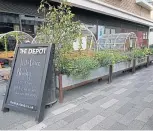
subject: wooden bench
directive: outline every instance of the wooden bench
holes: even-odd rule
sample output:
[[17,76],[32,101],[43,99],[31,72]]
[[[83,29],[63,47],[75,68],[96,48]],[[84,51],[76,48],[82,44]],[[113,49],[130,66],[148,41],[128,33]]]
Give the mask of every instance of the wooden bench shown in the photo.
[[10,58],[14,57],[14,51],[10,51],[6,52],[4,51],[0,51],[0,58]]
[[[6,61],[7,60],[9,65],[10,67],[14,56],[14,51],[10,51],[6,52],[5,51],[1,51],[0,54],[0,59],[2,59],[2,61]],[[3,63],[4,65],[4,62]]]

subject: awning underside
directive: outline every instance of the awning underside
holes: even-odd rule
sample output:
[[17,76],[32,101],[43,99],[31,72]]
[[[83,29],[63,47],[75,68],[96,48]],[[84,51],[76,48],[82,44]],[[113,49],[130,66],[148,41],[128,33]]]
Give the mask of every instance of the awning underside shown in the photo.
[[8,1],[4,0],[0,0],[0,12],[4,12],[18,14],[25,15],[34,16],[41,17],[42,15],[38,13],[37,8],[38,10],[38,6],[34,5],[35,4],[30,4],[15,2]]

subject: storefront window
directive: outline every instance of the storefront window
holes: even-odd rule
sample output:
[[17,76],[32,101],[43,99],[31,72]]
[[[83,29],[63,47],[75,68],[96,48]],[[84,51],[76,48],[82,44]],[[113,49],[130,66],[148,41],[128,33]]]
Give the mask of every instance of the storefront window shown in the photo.
[[97,30],[96,25],[85,24],[85,25],[96,37],[96,34]]
[[15,24],[14,25],[14,31],[20,31],[20,29],[19,25]]
[[101,37],[102,39],[102,37],[105,33],[105,27],[103,26],[98,26],[98,41]]
[[27,33],[31,35],[32,36],[34,36],[34,26],[32,25],[22,25],[22,31]]
[[105,30],[105,32],[103,33],[108,34],[115,34],[116,33],[116,29],[112,27],[106,27]]
[[103,26],[99,25],[98,28],[98,38],[97,36],[98,41],[101,46],[105,46],[103,44],[104,42],[102,38],[104,37],[105,31],[106,31],[105,26]]
[[115,29],[111,29],[111,34],[115,34]]
[[137,34],[137,43],[139,47],[142,47],[143,43],[143,32],[142,31],[138,31]]
[[[95,48],[96,42],[97,27],[98,26],[94,25],[84,24],[83,28],[82,29],[82,35],[83,33],[82,40],[82,47],[83,49],[90,48],[91,48],[91,43],[93,43],[92,46],[92,48]],[[76,51],[78,48],[77,41],[75,44],[77,47],[75,47]]]
[[148,39],[148,34],[149,33],[145,32],[143,34],[143,39]]
[[143,35],[143,46],[148,46],[148,32],[144,32]]
[[115,34],[116,32],[116,28],[114,27],[110,27],[106,26],[108,27],[102,26],[98,26],[98,41],[101,47],[102,47],[106,46],[103,44],[107,42],[105,41],[107,40],[108,43],[113,43],[111,42],[113,41],[109,40],[105,39],[106,36],[110,34]]
[[105,30],[105,34],[110,34],[111,33],[109,28],[106,28]]
[[0,34],[5,33],[7,33],[14,30],[13,25],[14,24],[4,23],[0,23]]

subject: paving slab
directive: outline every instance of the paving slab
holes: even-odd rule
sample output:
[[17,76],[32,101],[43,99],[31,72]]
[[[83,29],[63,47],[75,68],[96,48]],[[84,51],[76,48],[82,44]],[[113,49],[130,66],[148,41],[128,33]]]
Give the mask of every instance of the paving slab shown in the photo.
[[123,124],[127,126],[142,112],[142,109],[134,108],[133,107],[130,111],[119,120],[119,123]]
[[68,123],[72,122],[77,119],[88,113],[89,111],[85,109],[82,109],[64,118],[63,120],[67,122]]
[[57,115],[62,113],[75,107],[77,106],[73,104],[69,104],[63,107],[53,111],[52,114]]
[[98,115],[97,116],[93,118],[89,121],[85,123],[79,127],[78,128],[78,129],[83,130],[89,130],[93,128],[93,127],[97,125],[102,121],[106,118],[105,117]]
[[59,120],[59,121],[55,123],[44,128],[42,129],[45,130],[57,130],[68,124],[68,123],[63,120]]
[[153,94],[150,94],[144,98],[144,101],[148,102],[152,102],[153,100]]
[[146,108],[139,114],[140,115],[136,117],[136,119],[142,121],[143,122],[147,122],[152,115],[153,117],[153,109],[147,108]]
[[141,121],[137,120],[133,120],[128,126],[128,129],[131,130],[140,130],[144,127],[145,123]]
[[136,91],[132,92],[132,93],[128,95],[128,97],[133,98],[134,98],[140,94],[140,92]]
[[127,114],[130,110],[136,106],[136,105],[129,102],[128,103],[124,105],[118,110],[116,111],[119,113],[123,115]]
[[115,113],[113,114],[105,119],[105,120],[99,123],[99,124],[92,128],[94,130],[107,129],[108,129],[115,123],[124,116],[120,115],[122,114]]
[[32,127],[37,124],[36,123],[34,120],[29,120],[31,121],[28,121],[22,124],[22,126],[26,128],[27,129]]
[[149,86],[147,89],[147,90],[152,91],[153,91],[153,86]]
[[117,122],[113,124],[109,129],[110,130],[127,130],[129,128],[123,124]]
[[74,108],[63,113],[55,116],[52,116],[44,119],[46,120],[42,121],[48,126],[53,124],[65,118],[66,117],[67,117],[77,112],[78,112],[78,111],[83,109],[83,106],[76,108]]
[[64,127],[60,129],[62,130],[72,130],[76,129],[80,126],[89,121],[96,116],[100,114],[103,110],[99,107],[100,108],[94,108],[94,109],[89,111],[88,113],[77,119],[72,122],[71,122]]
[[146,122],[142,129],[145,130],[153,130],[153,116],[151,117],[150,117],[148,121],[147,120],[147,124]]
[[34,126],[31,126],[33,127],[26,129],[29,130],[41,130],[46,128],[48,126],[46,125],[42,122]]
[[128,90],[124,88],[121,89],[113,93],[115,94],[119,94],[118,95],[123,93]]
[[106,96],[100,95],[99,95],[95,97],[91,99],[90,99],[87,101],[85,101],[89,103],[92,104],[99,100],[104,98]]
[[112,106],[118,102],[118,100],[114,99],[111,100],[105,103],[100,106],[101,107],[105,109],[106,109]]

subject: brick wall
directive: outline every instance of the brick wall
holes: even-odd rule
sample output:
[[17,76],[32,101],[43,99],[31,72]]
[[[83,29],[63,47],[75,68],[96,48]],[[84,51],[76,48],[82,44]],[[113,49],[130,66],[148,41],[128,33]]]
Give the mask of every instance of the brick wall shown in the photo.
[[98,0],[114,6],[124,10],[135,14],[145,18],[151,19],[151,12],[148,10],[142,7],[137,4],[136,5],[136,0]]

